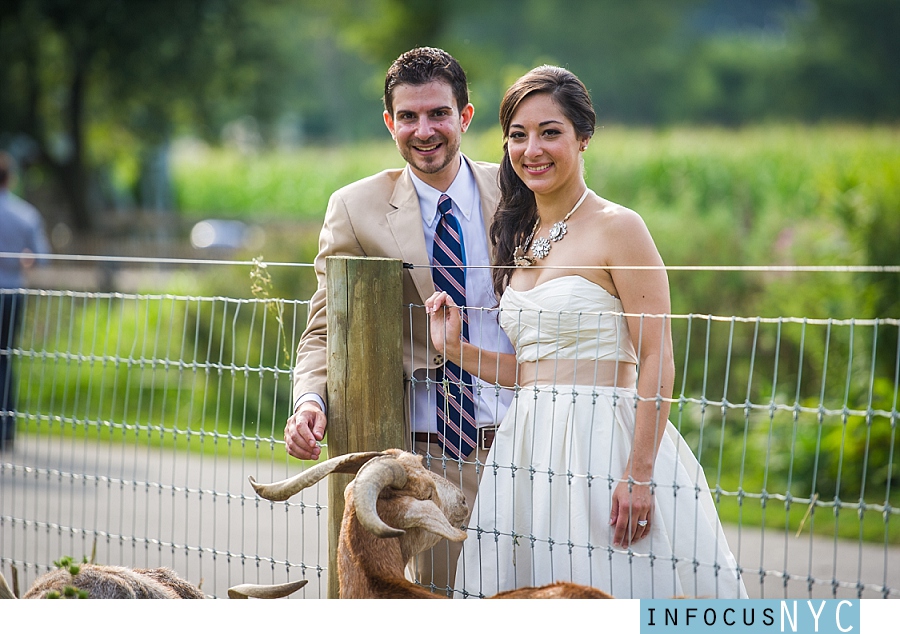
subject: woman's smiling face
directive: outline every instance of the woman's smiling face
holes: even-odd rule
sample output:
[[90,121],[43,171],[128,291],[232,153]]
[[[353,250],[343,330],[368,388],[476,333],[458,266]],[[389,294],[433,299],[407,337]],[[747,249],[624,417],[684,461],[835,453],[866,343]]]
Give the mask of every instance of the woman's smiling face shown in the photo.
[[580,153],[587,140],[578,137],[572,123],[549,95],[544,93],[538,93],[524,98],[511,117],[508,133],[508,152],[513,169],[526,186],[537,195],[545,195],[564,190],[580,182],[582,168]]

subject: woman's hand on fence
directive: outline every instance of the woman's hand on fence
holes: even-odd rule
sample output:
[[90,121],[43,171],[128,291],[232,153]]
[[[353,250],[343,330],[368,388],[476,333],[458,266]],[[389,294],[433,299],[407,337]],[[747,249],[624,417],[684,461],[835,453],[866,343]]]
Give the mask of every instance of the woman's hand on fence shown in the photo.
[[615,531],[613,543],[624,548],[638,541],[650,533],[653,516],[654,504],[649,483],[639,483],[625,479],[619,482],[613,494],[611,508],[610,525],[615,526]]
[[446,292],[437,292],[425,301],[426,314],[430,315],[430,331],[432,342],[436,350],[442,352],[445,359],[456,360],[460,359],[460,346],[461,326],[460,311],[451,298]]
[[318,441],[323,439],[327,421],[326,416],[317,403],[311,401],[302,403],[286,423],[284,434],[287,452],[293,457],[303,460],[317,460],[321,452],[321,447]]

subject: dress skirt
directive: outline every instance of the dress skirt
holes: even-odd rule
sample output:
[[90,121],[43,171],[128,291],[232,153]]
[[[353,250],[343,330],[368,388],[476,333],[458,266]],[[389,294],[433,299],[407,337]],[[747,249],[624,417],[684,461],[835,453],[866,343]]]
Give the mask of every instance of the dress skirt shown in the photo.
[[569,385],[563,388],[543,385],[520,388],[498,432],[487,457],[457,571],[457,585],[465,597],[482,597],[515,588],[567,581],[598,587],[618,598],[745,598],[747,594],[725,538],[702,467],[675,427],[668,421],[655,464],[653,479],[654,510],[649,534],[629,547],[613,546],[614,526],[610,525],[611,496],[623,474],[632,448],[637,393],[630,388]]

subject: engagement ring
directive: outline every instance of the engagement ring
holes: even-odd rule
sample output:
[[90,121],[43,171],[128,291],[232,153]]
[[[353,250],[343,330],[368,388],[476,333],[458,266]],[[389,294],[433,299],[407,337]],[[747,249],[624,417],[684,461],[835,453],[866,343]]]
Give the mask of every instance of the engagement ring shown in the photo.
[[647,526],[648,525],[648,521],[646,520],[638,520],[637,522],[638,526],[643,527]]

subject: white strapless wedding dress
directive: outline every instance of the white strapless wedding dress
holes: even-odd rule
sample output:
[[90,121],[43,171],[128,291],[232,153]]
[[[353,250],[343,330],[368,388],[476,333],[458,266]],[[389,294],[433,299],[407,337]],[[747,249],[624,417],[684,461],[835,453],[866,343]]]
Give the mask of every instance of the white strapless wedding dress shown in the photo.
[[745,598],[747,594],[724,536],[703,470],[687,444],[671,423],[667,424],[655,464],[655,507],[650,534],[628,548],[613,546],[614,527],[609,526],[611,495],[623,473],[631,450],[635,417],[636,390],[626,387],[594,386],[594,373],[584,371],[584,360],[637,362],[620,301],[598,285],[575,275],[554,279],[525,292],[507,288],[501,300],[501,324],[515,346],[519,362],[558,367],[580,360],[574,380],[541,381],[520,389],[498,431],[486,461],[456,578],[463,595],[488,596],[505,590],[566,580],[601,588],[618,598]]

